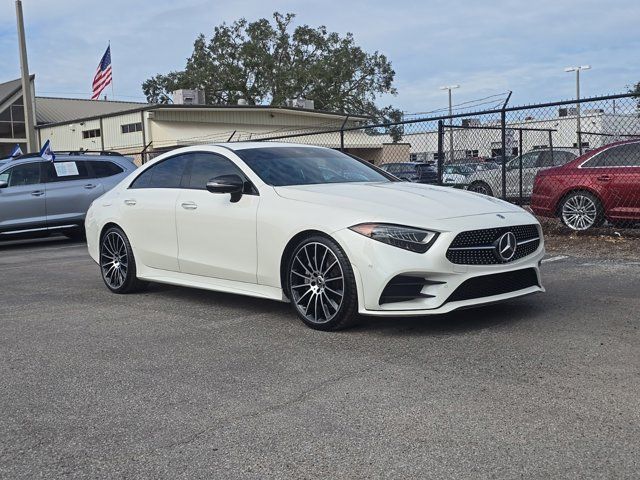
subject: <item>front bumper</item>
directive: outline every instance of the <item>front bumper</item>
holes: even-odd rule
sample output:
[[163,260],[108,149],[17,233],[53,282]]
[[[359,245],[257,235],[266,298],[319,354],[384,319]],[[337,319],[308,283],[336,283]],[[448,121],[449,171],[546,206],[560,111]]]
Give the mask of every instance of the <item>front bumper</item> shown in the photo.
[[[348,229],[335,232],[334,236],[345,250],[352,264],[358,289],[359,313],[367,315],[414,316],[446,313],[456,309],[493,303],[521,296],[544,291],[540,280],[539,263],[544,255],[544,244],[542,240],[536,251],[521,259],[507,263],[492,265],[461,265],[450,262],[446,257],[447,250],[456,235],[464,231],[498,227],[532,224],[536,221],[526,212],[503,214],[505,219],[501,220],[494,214],[455,218],[439,222],[440,234],[432,247],[424,254],[415,253],[372,240]],[[456,301],[448,301],[452,294],[467,280],[482,276],[514,271],[533,268],[537,277],[537,285],[497,294]],[[380,298],[387,284],[398,275],[407,275],[423,277],[431,281],[420,290],[426,296],[388,303],[380,303]]]

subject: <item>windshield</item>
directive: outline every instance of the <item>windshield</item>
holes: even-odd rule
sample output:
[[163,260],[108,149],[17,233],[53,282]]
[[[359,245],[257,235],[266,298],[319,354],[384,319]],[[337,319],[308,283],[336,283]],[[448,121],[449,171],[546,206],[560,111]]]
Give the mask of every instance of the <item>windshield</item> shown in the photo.
[[305,185],[316,184],[358,182],[387,182],[392,181],[392,177],[364,162],[334,150],[304,147],[265,147],[235,150],[235,153],[266,183],[273,186]]

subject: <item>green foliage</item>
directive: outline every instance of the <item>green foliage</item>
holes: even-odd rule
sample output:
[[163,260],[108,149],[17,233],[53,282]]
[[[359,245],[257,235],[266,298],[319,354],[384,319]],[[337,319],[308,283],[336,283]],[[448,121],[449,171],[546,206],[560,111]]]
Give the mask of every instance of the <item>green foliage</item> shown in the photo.
[[385,121],[394,110],[390,107],[379,109],[375,104],[376,97],[383,94],[396,94],[393,82],[395,73],[386,56],[378,52],[368,53],[355,44],[353,36],[349,33],[344,36],[327,31],[326,27],[292,26],[293,14],[282,14],[275,12],[271,23],[267,18],[251,22],[241,19],[229,25],[225,23],[216,27],[210,40],[201,34],[195,39],[193,52],[184,70],[157,75],[145,81],[142,86],[148,101],[154,103],[169,103],[171,91],[181,88],[199,88],[204,90],[207,104],[236,104],[241,97],[251,104],[284,105],[286,99],[302,98],[314,99],[316,109],[372,116],[376,121]]

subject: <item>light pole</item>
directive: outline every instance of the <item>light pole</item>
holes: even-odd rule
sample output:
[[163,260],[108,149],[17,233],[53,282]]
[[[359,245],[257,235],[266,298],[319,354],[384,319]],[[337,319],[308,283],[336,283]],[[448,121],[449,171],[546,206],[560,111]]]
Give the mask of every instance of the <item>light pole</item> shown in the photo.
[[583,65],[581,66],[575,66],[564,68],[565,72],[576,72],[576,114],[577,136],[577,142],[579,150],[581,156],[583,152],[582,148],[581,129],[581,123],[580,100],[580,70],[587,70],[592,67],[589,65]]
[[[448,96],[449,116],[452,117],[452,90],[461,87],[458,85],[451,85],[445,86],[440,87],[440,90],[448,90]],[[453,127],[452,118],[450,118],[450,124],[449,143],[450,159],[449,161],[453,161],[454,152],[453,141]]]

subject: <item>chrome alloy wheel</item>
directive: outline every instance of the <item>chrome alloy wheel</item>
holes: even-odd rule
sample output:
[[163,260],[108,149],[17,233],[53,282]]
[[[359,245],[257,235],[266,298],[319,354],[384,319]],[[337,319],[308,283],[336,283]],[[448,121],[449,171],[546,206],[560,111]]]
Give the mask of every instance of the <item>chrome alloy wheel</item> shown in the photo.
[[325,323],[334,318],[340,309],[344,298],[345,290],[344,274],[338,259],[332,250],[322,243],[316,242],[308,242],[298,249],[292,262],[289,274],[289,282],[292,299],[297,309],[309,322],[318,323]]
[[590,197],[578,194],[572,196],[565,201],[562,207],[562,218],[565,224],[574,230],[586,230],[595,224],[598,213],[598,207]]
[[127,279],[128,265],[128,258],[126,245],[124,239],[116,231],[111,231],[103,238],[101,247],[100,258],[100,262],[102,274],[105,281],[112,289],[118,289],[122,287]]

